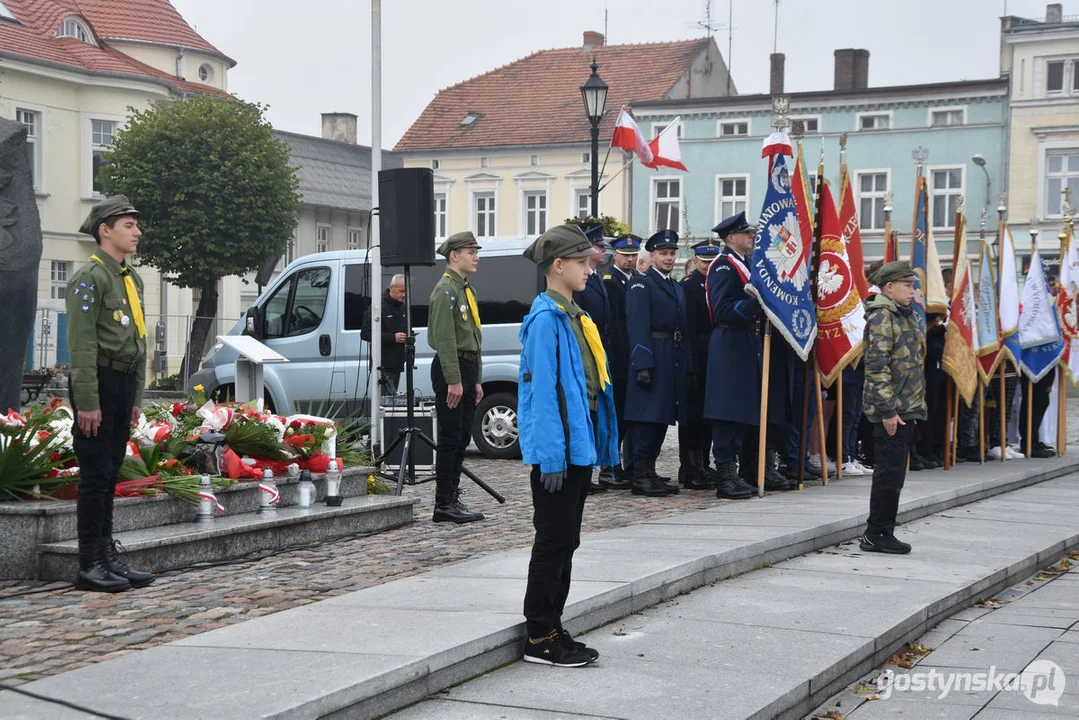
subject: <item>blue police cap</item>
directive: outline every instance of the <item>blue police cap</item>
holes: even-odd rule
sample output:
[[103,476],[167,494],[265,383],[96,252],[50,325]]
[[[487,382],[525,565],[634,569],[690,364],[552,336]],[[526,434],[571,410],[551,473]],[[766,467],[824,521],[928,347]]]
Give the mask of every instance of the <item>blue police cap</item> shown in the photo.
[[633,234],[629,234],[618,238],[613,241],[613,245],[614,251],[620,254],[629,255],[639,254],[643,239]]
[[591,243],[595,245],[605,245],[603,233],[603,225],[594,225],[584,229],[584,233]]
[[715,244],[714,240],[709,239],[693,245],[692,248],[696,257],[710,259],[718,256],[721,250],[720,246]]
[[730,235],[736,233],[756,233],[757,228],[749,224],[746,220],[744,211],[725,219],[713,228],[713,232],[717,233],[721,238],[725,239]]
[[678,248],[679,235],[674,230],[661,230],[650,237],[646,243],[645,248],[649,253],[659,249]]

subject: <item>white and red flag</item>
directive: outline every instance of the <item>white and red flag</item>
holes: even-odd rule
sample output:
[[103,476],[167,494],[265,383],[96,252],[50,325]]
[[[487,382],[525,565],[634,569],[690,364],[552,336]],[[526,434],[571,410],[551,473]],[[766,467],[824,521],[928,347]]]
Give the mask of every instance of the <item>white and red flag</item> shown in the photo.
[[661,133],[648,144],[653,157],[650,161],[641,160],[644,166],[654,169],[661,167],[668,167],[684,171],[689,171],[681,161],[680,147],[677,132],[680,122],[680,117],[676,117]]
[[635,153],[642,163],[646,164],[653,161],[653,152],[635,120],[623,107],[619,114],[611,141],[611,146]]
[[821,241],[816,303],[818,330],[816,357],[824,386],[830,386],[841,374],[843,369],[861,353],[865,324],[865,314],[861,295],[855,279],[848,248],[832,196],[829,183],[825,182],[821,190]]

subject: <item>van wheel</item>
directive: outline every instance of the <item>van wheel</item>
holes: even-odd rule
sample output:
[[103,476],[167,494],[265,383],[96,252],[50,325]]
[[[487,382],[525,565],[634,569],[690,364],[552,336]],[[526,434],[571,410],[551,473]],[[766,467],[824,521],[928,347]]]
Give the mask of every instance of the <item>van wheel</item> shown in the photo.
[[472,432],[473,438],[479,451],[486,457],[497,459],[507,459],[520,457],[520,449],[518,441],[517,410],[517,397],[515,393],[499,392],[483,398],[477,407]]

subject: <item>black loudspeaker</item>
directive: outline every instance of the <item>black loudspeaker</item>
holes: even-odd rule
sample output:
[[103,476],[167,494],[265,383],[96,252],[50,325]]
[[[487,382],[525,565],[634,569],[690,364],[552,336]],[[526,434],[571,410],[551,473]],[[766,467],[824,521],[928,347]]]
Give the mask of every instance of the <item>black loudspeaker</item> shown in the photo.
[[416,265],[431,266],[435,265],[433,176],[431,168],[399,168],[379,171],[379,203],[381,262],[383,266],[395,266]]

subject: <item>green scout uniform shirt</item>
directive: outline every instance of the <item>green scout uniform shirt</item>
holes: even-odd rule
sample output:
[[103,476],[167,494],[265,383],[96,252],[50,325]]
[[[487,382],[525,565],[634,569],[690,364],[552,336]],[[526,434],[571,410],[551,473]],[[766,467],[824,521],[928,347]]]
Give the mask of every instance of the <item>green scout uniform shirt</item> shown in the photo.
[[68,282],[66,292],[67,336],[74,401],[79,410],[95,411],[100,409],[97,374],[98,358],[133,364],[137,375],[135,405],[141,405],[146,373],[146,339],[139,336],[128,302],[122,271],[127,268],[135,282],[141,305],[145,308],[142,280],[134,270],[117,262],[113,257],[99,249],[93,255],[101,261],[92,259],[79,268]]
[[556,292],[549,289],[544,293],[566,311],[570,319],[570,326],[578,343],[583,361],[587,393],[591,410],[596,409],[600,381],[596,361],[587,342],[579,315],[583,312],[575,303]]
[[427,336],[429,346],[436,351],[446,384],[462,383],[458,357],[459,352],[475,353],[477,357],[477,383],[482,383],[482,332],[473,319],[465,291],[467,281],[447,267],[444,275],[436,284],[430,297]]

